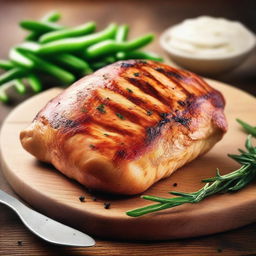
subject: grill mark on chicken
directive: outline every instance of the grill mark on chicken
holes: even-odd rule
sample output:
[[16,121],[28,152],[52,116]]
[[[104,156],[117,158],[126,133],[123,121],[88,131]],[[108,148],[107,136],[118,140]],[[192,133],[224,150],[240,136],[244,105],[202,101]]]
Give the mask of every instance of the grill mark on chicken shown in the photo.
[[[120,91],[123,96],[136,105],[145,110],[146,113],[149,109],[154,109],[155,112],[160,113],[169,108],[170,107],[165,105],[156,98],[148,94],[147,94],[139,88],[135,86],[128,81],[124,78],[120,78],[116,83],[116,87],[118,87],[118,89],[113,88],[113,90],[115,90]],[[128,92],[127,89],[131,89],[132,91],[133,92]],[[125,86],[122,85],[125,83]]]
[[191,119],[189,118],[188,118],[181,116],[173,116],[172,119],[176,122],[181,124],[187,127],[188,127],[189,123]]
[[122,117],[123,115],[124,120],[128,120],[135,123],[141,125],[145,125],[149,121],[144,118],[146,115],[145,113],[143,117],[143,115],[138,113],[138,112],[131,110],[133,109],[126,108],[122,105],[119,104],[112,101],[112,102],[108,104],[109,109],[110,109],[116,114],[121,114]]
[[155,67],[155,70],[161,73],[162,73],[168,77],[173,77],[179,80],[182,79],[186,78],[182,75],[177,73],[177,72],[166,70],[162,68],[157,67],[156,69]]
[[50,125],[55,129],[57,129],[61,127],[64,129],[71,129],[80,125],[80,123],[75,120],[72,120],[67,118],[62,115],[60,115],[57,113],[56,112],[51,120],[50,118]]
[[[182,81],[181,79],[181,85],[184,87],[188,87],[190,85],[193,89],[197,89],[196,90],[195,92],[202,93],[200,94],[206,93],[210,91],[211,91],[211,89],[201,78],[196,76],[192,73],[188,71],[184,70],[181,70],[181,72],[184,76],[185,77]],[[196,95],[198,94],[196,93],[195,93]]]
[[147,127],[146,130],[146,141],[145,139],[146,144],[149,144],[161,134],[162,128],[163,126],[169,122],[170,122],[170,118],[165,118],[163,119],[154,126],[150,127]]
[[136,78],[132,78],[128,77],[129,78],[126,78],[130,83],[137,87],[145,93],[150,95],[158,100],[164,104],[164,105],[169,106],[170,102],[168,102],[165,98],[161,96],[155,88],[150,84],[149,83],[142,80],[143,78],[142,76],[140,79]]
[[93,120],[92,124],[93,126],[93,122],[94,123],[101,126],[103,128],[107,130],[108,131],[121,134],[122,135],[133,135],[134,133],[134,132],[128,129],[126,129],[123,127],[115,125],[112,123],[105,123],[104,120]]
[[[124,106],[115,101],[110,100],[107,105],[115,112],[119,112],[120,111],[126,114],[124,115],[130,119],[134,119],[133,116],[134,115],[137,117],[135,118],[142,117],[143,119],[143,109],[145,112],[146,108],[142,106],[146,104],[141,98],[137,97],[132,97],[128,91],[121,88],[117,82],[115,82],[111,87],[111,91],[121,95],[124,99],[131,103],[131,106],[127,108]],[[137,110],[137,112],[134,111],[131,113],[132,110]],[[140,115],[138,112],[139,110],[141,113]]]
[[[176,78],[175,80],[173,74],[171,77],[166,75],[166,71],[165,73],[162,73],[156,70],[156,68],[152,67],[145,66],[143,69],[146,73],[147,71],[147,76],[152,78],[153,79],[159,84],[163,85],[163,78],[167,83],[168,84],[164,87],[170,91],[170,86],[173,91],[174,91],[173,94],[176,97],[186,97],[186,96],[191,94],[189,90],[188,90],[183,86],[182,85],[182,81],[184,80],[177,80]],[[163,70],[163,68],[160,69]],[[180,92],[180,93],[177,92],[181,91]]]
[[[110,111],[115,113],[116,115],[117,113],[122,115],[124,119],[126,119],[134,123],[138,124],[142,126],[148,125],[150,123],[150,119],[146,118],[147,114],[146,110],[139,105],[137,105],[132,102],[126,97],[121,92],[118,88],[118,86],[115,86],[113,90],[108,90],[112,93],[115,92],[117,93],[118,97],[113,100],[112,101],[111,96],[109,96],[110,98],[109,99],[104,101],[105,100],[99,97],[102,97],[98,95],[99,101],[104,104],[105,104],[105,108],[106,114]],[[108,91],[106,88],[102,93],[103,94]],[[123,101],[123,104],[120,103]],[[104,118],[104,116],[101,117]]]
[[[175,95],[176,97],[177,90],[179,90],[180,89],[179,84],[177,81],[174,81],[167,76],[165,74],[162,78],[167,79],[164,81],[168,81],[168,84],[165,84],[162,80],[157,77],[156,78],[155,71],[156,73],[155,69],[152,68],[147,66],[143,66],[145,67],[142,67],[143,71],[144,76],[145,74],[145,79],[150,83],[151,83],[157,88],[161,88],[164,92],[164,97],[170,96],[172,96],[167,99],[172,101],[172,99],[171,97]],[[184,96],[188,93],[186,92],[181,92],[183,93],[178,96]],[[157,72],[158,74],[159,76],[159,72]],[[176,90],[175,92],[172,90]]]
[[175,88],[176,87],[172,87],[171,90],[161,82],[160,82],[153,77],[149,72],[145,72],[144,70],[144,75],[142,78],[147,84],[151,84],[158,92],[159,95],[163,98],[164,98],[165,105],[167,105],[169,109],[172,109],[174,107],[174,103],[173,98],[174,94],[173,92]]
[[173,73],[175,72],[171,71],[168,71],[164,69],[160,69],[162,70],[160,71],[173,81],[177,83],[187,95],[194,95],[192,94],[199,95],[205,93],[208,91],[207,88],[203,82],[202,84],[202,80],[198,78],[196,81],[195,78],[193,74],[192,73],[181,70],[179,75],[178,76],[174,76]]

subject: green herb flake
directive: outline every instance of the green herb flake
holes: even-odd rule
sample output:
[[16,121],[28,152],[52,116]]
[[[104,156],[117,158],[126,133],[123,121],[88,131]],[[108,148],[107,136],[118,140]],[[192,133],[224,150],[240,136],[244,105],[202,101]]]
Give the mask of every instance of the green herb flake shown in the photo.
[[99,112],[104,114],[105,112],[106,114],[105,108],[104,110],[105,105],[104,104],[100,104],[100,105],[95,108],[99,111]]
[[122,120],[126,119],[124,117],[124,116],[119,113],[116,113],[116,116],[120,118]]
[[139,77],[140,75],[141,74],[137,72],[133,74],[135,77]]
[[126,88],[126,89],[129,93],[133,93],[133,92],[130,88]]
[[109,137],[110,135],[106,133],[104,133],[104,136]]
[[97,147],[95,145],[91,144],[88,146],[92,149],[95,149]]
[[147,115],[150,116],[154,113],[153,112],[149,110],[147,110]]

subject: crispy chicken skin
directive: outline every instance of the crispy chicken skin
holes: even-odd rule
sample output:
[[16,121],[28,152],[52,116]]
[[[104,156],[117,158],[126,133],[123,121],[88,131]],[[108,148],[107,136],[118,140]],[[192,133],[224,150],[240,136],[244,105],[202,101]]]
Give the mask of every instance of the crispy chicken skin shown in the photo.
[[227,123],[223,111],[225,103],[223,96],[195,74],[183,70],[179,70],[158,62],[139,60],[131,60],[117,62],[101,69],[91,75],[82,78],[49,102],[37,115],[30,126],[19,134],[23,147],[41,161],[52,163],[59,171],[89,188],[106,192],[131,195],[143,192],[153,184],[163,178],[170,176],[175,170],[209,150],[214,144],[220,140],[227,129]]

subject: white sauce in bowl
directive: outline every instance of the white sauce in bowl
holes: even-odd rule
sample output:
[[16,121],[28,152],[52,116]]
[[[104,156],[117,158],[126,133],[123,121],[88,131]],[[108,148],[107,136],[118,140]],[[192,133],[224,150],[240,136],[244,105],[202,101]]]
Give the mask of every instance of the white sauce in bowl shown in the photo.
[[193,19],[188,19],[179,24],[174,26],[166,32],[165,44],[171,51],[182,55],[200,58],[212,58],[227,57],[240,54],[241,53],[249,50],[255,46],[255,36],[243,25],[239,22],[227,20],[223,18],[215,18],[207,16],[203,16]]

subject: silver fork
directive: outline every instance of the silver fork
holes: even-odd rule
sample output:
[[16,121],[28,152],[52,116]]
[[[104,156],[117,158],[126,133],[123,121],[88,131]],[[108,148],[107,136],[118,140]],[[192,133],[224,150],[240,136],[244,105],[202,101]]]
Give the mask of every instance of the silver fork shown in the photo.
[[54,244],[70,246],[76,246],[87,247],[96,245],[94,239],[87,235],[77,230],[60,223],[52,219],[33,210],[22,203],[20,201],[1,190],[0,191],[0,203],[1,203],[9,207],[16,212],[26,227],[36,235],[46,241]]

